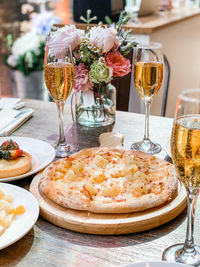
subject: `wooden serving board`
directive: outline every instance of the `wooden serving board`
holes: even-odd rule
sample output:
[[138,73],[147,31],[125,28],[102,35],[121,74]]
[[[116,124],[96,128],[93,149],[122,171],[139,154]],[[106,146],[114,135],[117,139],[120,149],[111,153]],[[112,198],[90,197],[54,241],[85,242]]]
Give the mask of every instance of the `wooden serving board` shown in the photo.
[[63,228],[83,233],[105,235],[116,235],[140,232],[142,231],[151,229],[159,226],[173,219],[177,216],[183,211],[186,206],[186,191],[183,185],[179,182],[178,190],[178,194],[176,198],[169,203],[155,208],[140,212],[129,213],[121,214],[97,214],[85,211],[79,211],[65,208],[58,205],[47,198],[39,189],[38,185],[42,176],[42,172],[37,174],[32,181],[30,188],[30,192],[34,195],[38,202],[40,207],[40,214],[43,218],[52,223]]
[[[97,214],[85,211],[79,211],[65,208],[58,205],[47,198],[39,189],[38,185],[42,176],[42,172],[35,176],[30,186],[30,192],[34,195],[38,202],[40,207],[40,214],[43,218],[52,223],[63,228],[83,233],[105,235],[116,235],[140,232],[142,231],[151,229],[159,226],[173,219],[181,213],[186,206],[186,191],[183,184],[179,183],[178,188],[178,193],[175,199],[170,202],[155,208],[140,212],[121,214]],[[122,146],[123,141],[123,137],[121,134],[109,133],[103,133],[99,138],[101,146],[114,146],[118,147]]]

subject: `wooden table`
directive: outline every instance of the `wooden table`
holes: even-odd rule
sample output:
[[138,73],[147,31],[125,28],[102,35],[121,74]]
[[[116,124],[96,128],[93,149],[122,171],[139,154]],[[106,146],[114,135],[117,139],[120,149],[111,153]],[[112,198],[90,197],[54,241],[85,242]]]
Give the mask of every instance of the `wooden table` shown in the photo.
[[[156,229],[141,233],[119,236],[104,236],[88,235],[69,231],[55,226],[40,218],[38,220],[36,224],[28,234],[16,243],[0,251],[0,266],[5,267],[15,266],[24,267],[53,267],[57,266],[76,267],[102,267],[119,266],[131,262],[148,261],[160,261],[163,250],[167,247],[175,243],[184,241],[186,228],[186,213],[185,211],[172,221]],[[80,148],[94,146],[98,146],[98,137],[100,133],[111,130],[122,133],[125,137],[125,148],[129,148],[132,142],[139,140],[143,137],[144,116],[142,115],[124,112],[117,112],[116,122],[114,126],[90,129],[83,127],[77,125],[71,121],[70,107],[66,107],[65,114],[65,125],[69,127],[66,132],[67,139],[75,144]],[[32,107],[35,111],[34,117],[27,122],[13,134],[17,136],[27,136],[41,139],[53,144],[56,137],[58,123],[56,107],[54,103],[27,100],[27,107]],[[153,141],[156,141],[164,147],[170,135],[172,123],[172,119],[152,116],[150,120],[150,133]],[[199,203],[198,203],[195,228],[195,242],[200,245],[200,220]],[[26,178],[12,183],[24,187],[28,189],[30,183],[33,177]],[[167,159],[164,149],[158,156]]]

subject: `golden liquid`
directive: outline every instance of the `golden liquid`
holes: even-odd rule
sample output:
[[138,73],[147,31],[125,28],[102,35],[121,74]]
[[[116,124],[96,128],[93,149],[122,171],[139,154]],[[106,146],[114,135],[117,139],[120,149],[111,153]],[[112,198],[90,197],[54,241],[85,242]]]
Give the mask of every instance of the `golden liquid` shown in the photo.
[[46,65],[45,66],[44,70],[45,82],[50,94],[53,99],[57,101],[62,101],[60,100],[66,101],[72,90],[74,83],[74,67],[71,63],[67,63],[63,62],[61,63],[50,63]]
[[134,75],[135,85],[138,91],[141,96],[143,101],[148,97],[148,98],[152,98],[159,90],[161,86],[163,78],[163,64],[159,62],[138,62],[134,64]]
[[200,118],[190,117],[182,118],[177,120],[174,124],[171,141],[171,147],[172,159],[179,177],[186,186],[190,188],[200,188]]

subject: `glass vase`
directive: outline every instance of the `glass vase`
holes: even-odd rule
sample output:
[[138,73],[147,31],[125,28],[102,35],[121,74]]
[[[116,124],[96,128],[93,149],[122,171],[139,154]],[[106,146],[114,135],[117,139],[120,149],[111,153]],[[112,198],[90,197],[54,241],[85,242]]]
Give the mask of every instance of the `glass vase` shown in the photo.
[[116,88],[110,83],[103,86],[93,87],[93,90],[82,91],[76,92],[75,97],[75,104],[76,122],[84,126],[91,127],[97,127],[109,125],[115,122],[116,100]]

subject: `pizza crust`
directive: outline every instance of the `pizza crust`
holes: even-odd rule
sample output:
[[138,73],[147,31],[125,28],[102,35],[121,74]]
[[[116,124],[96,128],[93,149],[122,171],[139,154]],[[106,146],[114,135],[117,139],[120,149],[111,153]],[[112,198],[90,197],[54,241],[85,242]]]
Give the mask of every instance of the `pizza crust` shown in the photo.
[[[40,191],[44,194],[51,200],[64,207],[77,210],[85,210],[96,213],[124,213],[140,211],[161,205],[164,203],[169,201],[175,197],[177,193],[177,180],[173,166],[165,161],[154,157],[154,156],[138,151],[129,151],[119,148],[92,148],[83,150],[66,159],[59,160],[51,164],[43,173],[39,186]],[[152,161],[152,166],[160,170],[155,173],[163,174],[160,182],[162,182],[162,191],[156,194],[151,192],[138,196],[134,196],[128,192],[120,192],[120,195],[116,197],[107,197],[97,194],[93,199],[85,187],[88,179],[86,177],[82,182],[81,178],[75,178],[80,182],[74,183],[64,183],[61,179],[57,179],[59,172],[55,171],[63,165],[69,164],[75,160],[90,162],[90,158],[92,159],[94,155],[100,155],[107,152],[112,153],[117,153],[125,157],[128,155],[132,155],[143,162],[148,162],[149,165]],[[100,190],[104,190],[102,186],[101,182],[98,186]],[[140,168],[146,170],[147,166],[145,165]],[[115,178],[123,181],[123,178]],[[130,186],[131,186],[131,183],[126,183]],[[106,186],[106,182],[104,182],[104,186]]]

